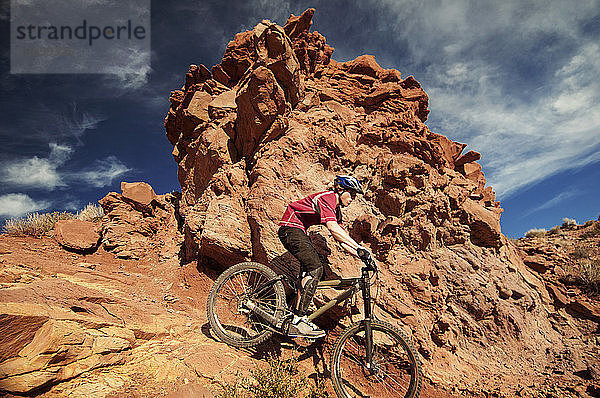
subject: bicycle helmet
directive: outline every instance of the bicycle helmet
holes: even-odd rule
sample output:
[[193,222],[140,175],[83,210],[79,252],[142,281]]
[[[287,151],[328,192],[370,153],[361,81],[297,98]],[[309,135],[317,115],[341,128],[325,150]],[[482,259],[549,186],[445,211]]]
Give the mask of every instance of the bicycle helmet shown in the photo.
[[338,186],[345,190],[353,191],[359,194],[365,194],[358,180],[354,177],[346,175],[339,175],[335,177],[334,186]]

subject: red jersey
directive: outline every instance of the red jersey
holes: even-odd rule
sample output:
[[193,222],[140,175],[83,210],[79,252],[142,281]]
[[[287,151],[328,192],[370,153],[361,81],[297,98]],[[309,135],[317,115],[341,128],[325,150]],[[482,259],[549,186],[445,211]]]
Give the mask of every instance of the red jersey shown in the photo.
[[337,199],[336,194],[332,191],[325,191],[310,195],[302,199],[289,204],[278,226],[286,226],[299,228],[306,232],[306,229],[313,225],[324,224],[328,221],[337,221],[341,226],[341,213],[340,208],[337,203]]

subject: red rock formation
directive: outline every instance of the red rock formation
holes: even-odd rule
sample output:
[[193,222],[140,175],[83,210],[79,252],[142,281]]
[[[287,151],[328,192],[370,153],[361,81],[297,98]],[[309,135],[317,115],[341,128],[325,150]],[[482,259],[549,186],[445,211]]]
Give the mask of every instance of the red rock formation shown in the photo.
[[176,258],[179,252],[182,239],[179,235],[176,215],[177,197],[171,194],[161,195],[156,195],[150,185],[142,182],[132,183],[123,182],[121,186],[122,194],[111,192],[99,201],[105,213],[102,230],[102,245],[105,250],[112,252],[118,257],[135,259],[142,258],[158,246],[163,258]]
[[[310,8],[300,16],[291,16],[283,28],[265,20],[250,31],[239,33],[228,45],[221,63],[213,68],[210,77],[205,66],[191,66],[183,89],[172,92],[170,109],[165,121],[166,134],[173,146],[182,191],[181,212],[184,222],[187,259],[208,257],[223,267],[246,258],[268,263],[281,272],[292,272],[298,266],[287,261],[276,234],[277,224],[288,202],[326,188],[337,174],[353,174],[368,188],[366,194],[343,212],[350,233],[372,249],[382,265],[377,315],[400,325],[412,335],[423,358],[427,377],[434,382],[479,392],[496,386],[511,395],[519,384],[541,373],[565,343],[547,318],[547,308],[554,300],[500,232],[499,218],[502,211],[491,187],[487,187],[476,152],[461,153],[466,146],[430,131],[426,125],[429,98],[412,75],[402,80],[400,72],[380,67],[373,56],[363,55],[342,64],[331,59],[333,49],[318,32],[310,32],[314,10]],[[330,264],[327,274],[354,275],[356,263],[334,247],[334,240],[322,229],[313,232],[313,240]],[[581,305],[571,310],[593,315],[593,309]]]
[[[251,31],[238,34],[226,49],[222,62],[213,69],[212,78],[204,66],[191,65],[183,91],[174,92],[165,124],[167,135],[173,144],[183,198],[181,207],[187,229],[186,241],[197,246],[190,254],[200,251],[210,255],[211,251],[202,249],[203,215],[208,207],[206,196],[223,184],[222,174],[229,169],[244,168],[249,179],[247,186],[234,186],[225,196],[243,199],[243,206],[234,206],[238,213],[230,216],[241,229],[246,224],[252,231],[252,253],[238,244],[233,257],[251,256],[264,261],[281,250],[275,237],[276,219],[287,202],[313,190],[324,188],[336,173],[346,172],[355,174],[370,184],[366,203],[373,207],[368,211],[382,225],[396,224],[393,235],[375,230],[371,239],[390,248],[397,239],[413,250],[423,250],[468,241],[488,248],[502,245],[499,222],[500,209],[476,161],[480,156],[473,151],[461,156],[464,144],[454,143],[441,135],[430,132],[424,123],[428,113],[428,97],[413,76],[402,80],[398,71],[382,69],[370,54],[342,64],[330,59],[332,49],[325,44],[322,35],[308,32],[314,10],[310,9],[298,17],[292,16],[283,28],[265,20]],[[220,84],[231,88],[215,89]]]

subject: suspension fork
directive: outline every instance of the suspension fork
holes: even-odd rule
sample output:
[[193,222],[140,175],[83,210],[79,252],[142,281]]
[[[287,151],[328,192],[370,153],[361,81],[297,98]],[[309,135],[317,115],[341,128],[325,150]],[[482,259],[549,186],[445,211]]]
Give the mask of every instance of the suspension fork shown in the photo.
[[372,313],[370,289],[368,270],[363,267],[362,272],[361,285],[363,297],[365,318],[363,322],[365,329],[366,355],[366,365],[367,369],[372,370],[373,368],[372,364],[373,356],[373,337],[371,324],[372,318]]

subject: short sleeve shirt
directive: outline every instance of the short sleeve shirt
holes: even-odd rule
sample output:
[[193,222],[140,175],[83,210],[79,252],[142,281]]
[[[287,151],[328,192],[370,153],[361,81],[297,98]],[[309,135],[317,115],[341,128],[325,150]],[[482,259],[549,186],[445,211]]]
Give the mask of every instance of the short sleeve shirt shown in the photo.
[[302,199],[289,204],[278,226],[286,226],[300,228],[305,232],[311,226],[321,224],[325,224],[329,221],[337,221],[341,226],[341,213],[340,208],[337,202],[337,195],[332,191],[325,191],[310,195]]

